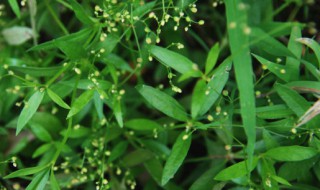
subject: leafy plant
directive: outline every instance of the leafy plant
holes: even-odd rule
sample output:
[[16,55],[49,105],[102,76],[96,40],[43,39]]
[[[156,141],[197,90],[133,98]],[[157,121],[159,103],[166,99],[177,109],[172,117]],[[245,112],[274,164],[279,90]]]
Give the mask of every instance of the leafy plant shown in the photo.
[[317,21],[312,15],[315,7],[320,8],[315,2],[298,0],[285,2],[273,0],[257,1],[243,0],[207,1],[177,0],[148,1],[138,0],[92,0],[42,0],[9,0],[0,4],[0,64],[0,143],[0,189],[55,189],[160,189],[177,190],[182,189],[199,190],[224,189],[316,189],[320,180],[319,99],[320,90],[319,77],[320,54],[316,28],[308,22]]

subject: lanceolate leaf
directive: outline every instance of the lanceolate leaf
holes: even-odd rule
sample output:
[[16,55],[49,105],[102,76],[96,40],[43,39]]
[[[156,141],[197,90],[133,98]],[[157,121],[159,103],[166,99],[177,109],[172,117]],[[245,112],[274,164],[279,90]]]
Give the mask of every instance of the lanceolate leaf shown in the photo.
[[197,83],[193,92],[191,110],[192,116],[194,119],[197,115],[201,116],[207,112],[212,106],[218,98],[226,83],[228,79],[229,75],[229,71],[231,68],[231,59],[227,58],[215,71],[207,85],[205,81],[201,80]]
[[182,132],[178,137],[175,142],[170,155],[166,163],[165,164],[162,175],[161,184],[163,185],[167,184],[170,179],[174,177],[174,175],[178,170],[182,164],[189,150],[191,144],[192,138],[191,134],[187,134],[186,132]]
[[140,94],[154,107],[165,114],[171,117],[181,121],[186,121],[188,118],[186,113],[183,107],[173,98],[165,93],[150,86],[144,85],[140,85],[136,87]]
[[25,126],[32,117],[36,112],[44,96],[44,92],[36,91],[30,98],[26,104],[25,105],[18,119],[16,134],[19,134],[20,132]]
[[46,165],[43,166],[39,166],[27,168],[16,171],[4,177],[4,179],[14,178],[18,177],[25,176],[37,173],[49,167]]
[[[246,165],[250,164],[249,163],[248,160],[243,161],[233,165],[223,170],[216,175],[214,179],[217,180],[222,181],[226,181],[240,177],[244,176],[251,172],[256,166],[258,162],[258,158],[256,157],[254,157],[251,167]],[[248,169],[248,168],[251,168],[249,172]]]
[[298,146],[294,145],[295,146],[289,146],[279,147],[268,150],[265,154],[265,155],[278,161],[298,161],[305,160],[311,158],[319,153],[316,149],[309,147]]
[[49,178],[50,172],[50,170],[48,169],[46,170],[41,172],[36,175],[35,176],[32,180],[30,184],[27,186],[26,190],[42,190],[44,189]]
[[50,98],[57,104],[62,107],[66,109],[70,109],[70,106],[63,101],[57,94],[48,88],[47,87],[47,92]]
[[[247,20],[247,16],[246,11],[239,8],[239,4],[244,3],[243,1],[239,0],[229,0],[225,1],[227,13],[227,19],[228,33],[230,45],[235,72],[236,81],[238,86],[240,95],[240,99],[241,115],[244,128],[247,138],[247,142],[248,166],[250,167],[253,161],[254,149],[256,137],[256,133],[255,126],[256,128],[255,108],[255,101],[253,79],[254,71],[253,73],[252,63],[250,55],[249,44],[249,37],[248,33],[244,33],[244,31],[249,29],[244,27],[248,25]],[[233,27],[235,24],[237,27]]]
[[197,65],[196,65],[191,61],[187,58],[177,53],[161,47],[156,46],[152,46],[150,50],[150,53],[158,60],[165,65],[170,67],[179,72],[183,74],[190,73],[191,75],[196,77],[199,76],[199,75],[196,69],[195,71]]
[[58,181],[57,181],[55,176],[53,170],[51,170],[50,179],[50,185],[52,190],[60,190],[59,184]]
[[211,49],[209,53],[206,61],[205,70],[205,74],[207,74],[213,69],[216,64],[219,54],[219,43],[216,43]]
[[297,24],[292,27],[292,29],[289,42],[288,45],[288,49],[294,54],[297,59],[291,58],[292,57],[287,57],[286,61],[286,65],[288,70],[288,73],[290,73],[290,81],[295,81],[299,79],[300,66],[300,62],[299,59],[301,58],[302,48],[302,44],[298,43],[296,40],[296,39],[301,37],[301,29],[299,25]]
[[67,118],[69,118],[81,111],[92,98],[94,94],[94,90],[88,90],[86,91],[79,96],[74,102],[71,107],[71,109],[68,114]]
[[68,0],[72,7],[74,12],[75,12],[76,17],[83,23],[86,24],[93,24],[93,23],[92,19],[88,16],[84,8],[75,0]]
[[313,50],[317,58],[319,65],[320,68],[320,46],[317,41],[314,40],[309,38],[298,38],[297,41],[307,46]]
[[17,0],[8,0],[9,3],[13,11],[18,18],[20,18],[21,14],[20,16],[20,10]]

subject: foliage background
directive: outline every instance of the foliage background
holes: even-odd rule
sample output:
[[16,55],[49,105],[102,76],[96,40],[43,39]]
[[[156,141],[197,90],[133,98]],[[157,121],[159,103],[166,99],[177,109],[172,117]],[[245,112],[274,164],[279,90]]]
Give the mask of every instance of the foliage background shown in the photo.
[[0,84],[0,185],[2,189],[187,189],[195,190],[228,189],[318,189],[320,179],[318,98],[320,93],[319,74],[320,54],[318,40],[319,2],[307,0],[267,0],[263,1],[245,0],[206,1],[178,0],[149,1],[133,0],[129,1],[99,0],[62,0],[24,1],[8,0],[0,4],[0,73],[1,77]]

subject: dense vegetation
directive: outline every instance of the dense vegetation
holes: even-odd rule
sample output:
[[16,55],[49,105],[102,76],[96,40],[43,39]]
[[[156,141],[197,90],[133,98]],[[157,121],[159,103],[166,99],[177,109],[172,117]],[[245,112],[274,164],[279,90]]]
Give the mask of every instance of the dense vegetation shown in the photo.
[[0,189],[52,190],[67,189],[112,189],[116,190],[135,189],[153,190],[158,189],[176,190],[263,189],[267,190],[288,189],[319,189],[320,179],[320,119],[319,114],[320,78],[320,53],[319,38],[316,24],[319,20],[320,4],[315,0],[228,0],[222,1],[206,0],[56,0],[7,0],[0,3]]

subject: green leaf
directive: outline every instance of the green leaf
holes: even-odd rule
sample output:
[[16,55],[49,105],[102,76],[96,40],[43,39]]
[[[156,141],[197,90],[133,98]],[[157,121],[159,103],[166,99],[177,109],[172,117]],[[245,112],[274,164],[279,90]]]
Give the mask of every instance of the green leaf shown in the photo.
[[306,100],[300,95],[295,91],[286,86],[280,84],[276,84],[275,87],[275,88],[277,92],[281,98],[295,114],[299,117],[303,115],[308,109],[310,105],[309,104],[307,100]]
[[68,58],[72,60],[77,60],[81,58],[84,58],[87,54],[83,46],[84,45],[79,42],[69,41],[64,41],[58,40],[54,42],[55,46],[59,48],[67,57]]
[[161,183],[161,175],[163,171],[163,168],[161,163],[158,159],[154,158],[149,160],[145,162],[144,161],[144,166],[153,179],[160,185]]
[[10,6],[17,17],[20,18],[21,17],[20,12],[20,10],[17,0],[8,0],[8,1],[10,5]]
[[31,75],[29,76],[40,77],[52,76],[54,75],[61,70],[62,67],[61,66],[55,67],[27,67],[21,66],[23,67],[17,66],[10,66],[9,69],[15,72],[16,74],[16,72]]
[[265,155],[278,161],[299,161],[311,158],[319,153],[316,149],[309,147],[298,146],[294,145],[295,146],[287,146],[279,147],[268,150],[265,154]]
[[287,71],[287,67],[286,66],[275,63],[272,62],[257,55],[253,54],[253,55],[259,62],[267,67],[267,69],[277,76],[279,78],[287,82],[290,80],[290,75],[291,73]]
[[16,134],[17,136],[20,132],[25,126],[36,112],[44,96],[44,92],[36,91],[30,98],[26,104],[25,105],[19,116],[17,126]]
[[294,112],[291,110],[287,108],[289,107],[283,104],[278,104],[280,105],[274,105],[261,107],[257,107],[256,110],[257,117],[264,119],[278,119],[285,118],[293,114]]
[[214,67],[215,66],[220,52],[219,47],[219,43],[216,43],[210,50],[208,56],[206,60],[205,71],[206,76]]
[[134,10],[132,13],[133,18],[134,17],[137,16],[141,18],[142,17],[149,12],[150,12],[155,5],[156,3],[156,1],[151,1],[153,2],[149,2],[139,6],[135,9]]
[[165,114],[180,121],[185,121],[188,119],[187,114],[182,106],[173,98],[165,93],[150,86],[144,85],[138,85],[136,88],[143,97],[154,107]]
[[121,102],[119,99],[118,101],[116,97],[113,105],[113,111],[116,119],[118,123],[121,128],[123,127],[123,115],[121,109]]
[[312,93],[316,95],[320,95],[320,83],[317,81],[292,81],[294,82],[287,83],[286,86],[290,87],[290,88],[299,92],[306,93]]
[[195,87],[192,98],[191,111],[193,119],[194,118],[198,116],[201,116],[207,112],[212,106],[218,98],[220,95],[224,87],[228,80],[229,76],[229,71],[231,68],[231,63],[232,65],[231,59],[228,58],[216,69],[207,85],[205,83],[203,80],[198,81],[198,82]]
[[[251,167],[247,166],[249,164],[248,161],[249,160],[242,161],[233,165],[232,165],[218,173],[215,177],[214,179],[217,180],[222,181],[226,181],[241,177],[246,175],[252,171],[256,166],[259,158],[255,157],[254,158]],[[250,172],[246,169],[251,168]]]
[[150,159],[154,156],[153,153],[147,150],[143,149],[138,149],[132,152],[131,152],[125,156],[122,160],[126,167],[132,167],[145,162],[146,161]]
[[83,23],[86,24],[90,25],[94,23],[93,22],[92,19],[88,16],[83,6],[80,4],[75,0],[68,0],[68,1],[72,7],[74,12],[75,12],[76,17]]
[[94,90],[90,89],[92,90],[88,90],[81,94],[74,102],[71,107],[71,109],[68,114],[67,117],[68,118],[69,118],[73,116],[82,110],[92,98],[94,94]]
[[295,40],[307,46],[313,50],[315,54],[315,55],[317,58],[319,66],[320,68],[320,46],[317,41],[314,40],[310,38],[299,38]]
[[4,179],[16,178],[17,177],[25,176],[37,173],[45,169],[46,168],[48,168],[48,165],[44,165],[42,166],[31,167],[29,168],[21,169],[10,174],[4,177]]
[[281,43],[259,28],[254,27],[250,29],[252,29],[251,36],[251,44],[258,48],[259,49],[263,50],[273,55],[278,56],[287,56],[294,57],[294,54],[289,50]]
[[175,142],[172,149],[171,153],[165,164],[162,175],[161,184],[162,185],[163,185],[167,184],[170,179],[174,177],[175,174],[178,170],[182,164],[189,150],[191,144],[192,138],[191,134],[187,134],[186,132],[182,132],[178,137]]
[[[236,23],[237,27],[233,28],[228,26],[228,33],[230,46],[234,65],[235,75],[236,80],[239,91],[240,104],[242,121],[247,139],[247,148],[246,152],[248,156],[248,166],[252,165],[255,144],[256,138],[256,129],[255,106],[254,83],[253,78],[254,74],[252,66],[252,62],[250,54],[249,44],[249,36],[243,32],[243,26],[248,26],[247,19],[247,11],[244,9],[238,9],[240,3],[245,3],[240,0],[229,0],[225,1],[226,7],[227,22],[227,26]],[[247,170],[252,171],[248,168]]]
[[108,160],[108,163],[112,163],[114,161],[126,152],[128,146],[128,142],[121,142],[117,144],[112,150]]
[[31,121],[29,122],[30,124],[31,130],[37,138],[41,140],[41,141],[48,142],[52,141],[52,138],[49,132],[40,124]]
[[286,62],[287,72],[288,72],[290,76],[289,80],[291,81],[295,81],[299,79],[300,67],[300,63],[299,59],[301,58],[302,50],[302,45],[297,42],[296,39],[301,38],[301,29],[299,25],[297,24],[292,27],[292,29],[289,42],[288,45],[288,49],[294,54],[297,59],[291,58],[292,57],[287,57]]
[[35,176],[32,180],[30,184],[27,186],[26,190],[42,190],[44,189],[49,178],[50,172],[49,168],[48,170],[43,171],[36,175]]
[[164,128],[159,124],[156,122],[152,120],[146,119],[140,118],[142,119],[135,119],[127,121],[125,124],[126,127],[134,130],[141,131],[147,131],[160,130]]
[[150,50],[150,53],[159,61],[166,66],[170,67],[182,74],[190,73],[192,77],[198,77],[199,75],[199,71],[198,73],[196,69],[195,71],[195,64],[187,58],[175,52],[168,50],[168,49],[157,46],[152,46]]
[[50,185],[52,190],[60,190],[59,184],[58,181],[57,181],[55,176],[53,170],[51,170],[50,181]]
[[274,168],[274,163],[272,160],[268,159],[262,159],[260,163],[260,171],[263,184],[264,189],[267,190],[279,190],[279,187],[277,181],[276,181],[269,176],[274,175],[276,175],[275,166]]
[[45,153],[52,148],[53,148],[53,145],[50,143],[46,144],[44,144],[37,148],[32,155],[32,158],[35,158]]
[[216,182],[213,180],[212,180],[214,176],[216,176],[219,171],[223,169],[224,165],[222,162],[221,164],[217,165],[215,165],[210,168],[205,172],[193,183],[189,189],[190,190],[212,190],[214,185]]
[[[91,132],[92,131],[88,128],[81,126],[79,126],[79,127],[71,129],[71,132],[70,132],[68,137],[71,138],[79,138],[88,136]],[[67,129],[65,129],[61,131],[60,134],[64,136],[66,135],[67,131]]]
[[279,183],[284,184],[282,185],[292,186],[288,181],[283,178],[279,177],[280,176],[271,175],[271,178],[278,182]]
[[49,96],[55,103],[62,107],[66,109],[70,109],[70,106],[63,101],[57,94],[48,88],[46,89]]

